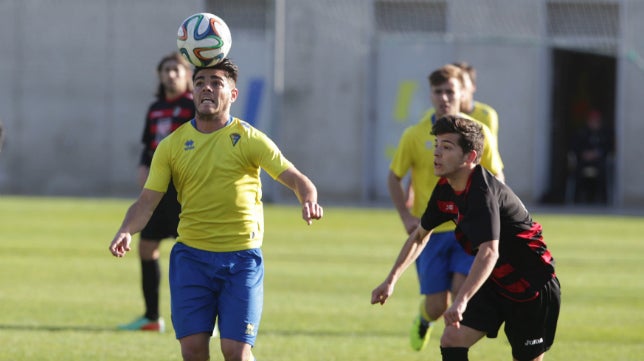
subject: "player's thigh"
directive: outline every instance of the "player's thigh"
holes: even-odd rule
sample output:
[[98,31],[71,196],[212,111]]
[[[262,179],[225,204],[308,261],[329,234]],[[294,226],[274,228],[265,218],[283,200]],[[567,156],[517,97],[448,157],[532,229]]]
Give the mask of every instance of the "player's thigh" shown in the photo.
[[222,284],[216,277],[222,267],[213,260],[213,253],[188,247],[182,243],[175,243],[170,254],[169,278],[171,301],[171,316],[177,339],[191,335],[203,333],[211,334],[215,323],[218,306],[217,294],[219,294]]
[[230,261],[233,265],[227,277],[227,281],[219,296],[218,311],[218,325],[221,339],[229,339],[253,345],[255,341],[261,318],[263,302],[263,287],[264,271],[262,254],[260,249],[254,249],[235,253]]
[[546,352],[552,345],[554,341],[560,308],[560,288],[558,280],[555,278],[546,283],[541,290],[537,299],[528,302],[518,303],[514,303],[512,308],[508,308],[505,323],[505,330],[506,336],[512,348],[513,356],[518,359],[523,360],[530,360],[539,356]]

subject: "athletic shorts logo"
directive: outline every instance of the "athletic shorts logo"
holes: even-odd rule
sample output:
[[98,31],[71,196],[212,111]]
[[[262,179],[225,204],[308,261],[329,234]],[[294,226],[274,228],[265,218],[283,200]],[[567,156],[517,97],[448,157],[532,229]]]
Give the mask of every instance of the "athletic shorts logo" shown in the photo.
[[245,334],[252,336],[256,335],[255,334],[255,328],[253,324],[247,324]]
[[541,344],[544,342],[543,339],[544,338],[537,338],[539,339],[528,340],[523,344],[526,346],[531,346]]

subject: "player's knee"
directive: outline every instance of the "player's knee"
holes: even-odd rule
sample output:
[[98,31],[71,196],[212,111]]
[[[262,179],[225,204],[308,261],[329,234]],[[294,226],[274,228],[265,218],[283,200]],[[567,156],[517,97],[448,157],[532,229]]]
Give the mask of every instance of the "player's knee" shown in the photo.
[[184,361],[206,361],[210,359],[209,354],[209,346],[208,342],[209,338],[203,335],[199,334],[200,335],[193,335],[183,338],[179,340],[181,346],[181,350],[182,356]]
[[443,297],[437,297],[427,296],[425,304],[425,308],[427,315],[431,320],[435,320],[441,317],[444,312],[446,311],[447,307],[447,300]]
[[465,346],[463,338],[459,333],[457,328],[452,326],[446,326],[443,333],[441,337],[440,344],[441,348],[450,348],[461,347]]
[[252,361],[253,357],[249,347],[238,347],[237,345],[231,346],[233,345],[228,345],[228,347],[222,345],[222,353],[225,361]]
[[432,304],[427,306],[426,308],[428,316],[433,320],[440,318],[445,311],[446,309],[446,305],[444,304]]
[[209,353],[207,349],[205,350],[197,348],[183,348],[182,346],[182,356],[184,361],[205,361],[210,360]]

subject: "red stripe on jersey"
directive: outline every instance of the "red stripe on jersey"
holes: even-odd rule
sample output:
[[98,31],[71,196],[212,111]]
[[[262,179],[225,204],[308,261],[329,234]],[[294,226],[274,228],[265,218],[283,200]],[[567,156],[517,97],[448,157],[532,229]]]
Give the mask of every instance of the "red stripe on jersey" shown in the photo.
[[539,223],[533,222],[531,226],[528,230],[521,232],[517,234],[517,237],[525,239],[536,240],[541,240],[542,238],[542,227]]
[[515,271],[515,269],[512,265],[508,264],[504,264],[494,268],[492,275],[497,279],[501,279],[505,277]]

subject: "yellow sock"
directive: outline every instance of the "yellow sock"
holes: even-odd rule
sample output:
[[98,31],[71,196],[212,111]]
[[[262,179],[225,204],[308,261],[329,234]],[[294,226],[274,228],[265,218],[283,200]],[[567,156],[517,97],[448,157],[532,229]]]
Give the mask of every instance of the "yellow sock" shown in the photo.
[[432,320],[430,316],[428,314],[425,307],[425,299],[423,298],[420,303],[419,308],[419,313],[422,319],[429,323],[433,322],[435,320]]

